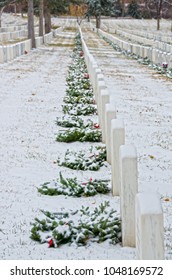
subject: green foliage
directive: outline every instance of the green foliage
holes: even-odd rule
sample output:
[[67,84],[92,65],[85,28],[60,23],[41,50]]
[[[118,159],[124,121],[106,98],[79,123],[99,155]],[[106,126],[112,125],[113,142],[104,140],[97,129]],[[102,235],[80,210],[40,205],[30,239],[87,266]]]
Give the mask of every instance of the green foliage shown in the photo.
[[[81,117],[76,116],[72,116],[64,115],[64,116],[57,118],[56,123],[57,125],[68,128],[71,127],[79,127],[77,128],[85,127],[83,119],[79,118]],[[92,124],[91,120],[90,123],[89,121],[90,125]]]
[[56,141],[63,142],[67,142],[67,143],[76,141],[85,142],[100,142],[102,138],[102,134],[100,130],[88,128],[72,128],[61,132],[61,131],[58,133],[56,137]]
[[[63,212],[55,213],[43,212],[45,219],[41,220],[36,219],[31,230],[31,238],[42,243],[47,242],[47,243],[51,240],[53,241],[54,247],[58,247],[63,244],[70,243],[74,243],[78,245],[86,245],[89,241],[96,242],[102,242],[106,240],[114,244],[121,242],[121,222],[117,214],[114,210],[110,208],[108,200],[104,202],[93,210],[90,210],[89,207],[83,207],[76,212],[71,211],[64,216]],[[42,228],[42,224],[44,224],[44,229]],[[39,235],[39,239],[37,238]]]
[[67,150],[65,154],[64,161],[60,161],[60,159],[58,159],[58,162],[59,166],[63,166],[76,170],[89,170],[96,171],[100,169],[104,164],[104,162],[106,159],[106,148],[103,146],[99,146],[97,147],[91,147],[88,154],[84,151],[75,152]]
[[2,0],[4,1],[0,1],[0,8],[2,8],[11,3],[12,2],[14,1],[11,0]]
[[63,100],[66,103],[75,104],[79,103],[84,104],[94,104],[95,102],[92,96],[92,93],[91,96],[89,94],[87,97],[86,93],[84,97],[81,93],[82,92],[75,91],[71,91],[74,92],[72,93],[77,92],[77,96],[76,97],[73,93],[73,95],[65,96]]
[[76,43],[76,47],[74,48],[72,56],[72,62],[70,66],[69,67],[68,74],[66,80],[67,84],[66,95],[64,98],[65,105],[62,105],[62,109],[65,114],[73,115],[74,116],[85,115],[89,115],[96,114],[97,112],[96,106],[92,104],[94,104],[93,94],[93,90],[90,83],[89,76],[86,65],[84,59],[81,42],[80,36],[78,34],[75,39]]
[[90,16],[106,15],[112,15],[110,14],[114,12],[114,1],[112,0],[85,0],[85,1],[87,5],[87,14],[85,15]]
[[92,120],[90,119],[85,120],[85,121],[80,117],[76,116],[64,115],[64,116],[57,118],[56,123],[57,125],[68,128],[76,127],[84,129],[85,128],[90,128],[88,127],[92,128],[95,127],[97,127],[95,126],[99,124],[94,124]]
[[46,182],[39,187],[38,190],[41,194],[53,196],[56,195],[63,195],[80,197],[83,196],[93,196],[99,193],[104,194],[108,193],[111,190],[108,186],[108,180],[92,180],[92,178],[91,178],[86,182],[79,182],[78,183],[77,178],[64,178],[60,171],[59,175],[59,179],[53,180],[50,182]]
[[79,104],[75,105],[71,104],[67,104],[69,105],[62,105],[62,109],[65,114],[67,114],[75,116],[82,116],[80,115],[86,116],[90,115],[97,114],[97,110],[96,106],[92,105]]
[[141,14],[139,10],[139,6],[136,0],[132,0],[128,6],[128,15],[132,16],[132,17],[137,19],[141,18]]

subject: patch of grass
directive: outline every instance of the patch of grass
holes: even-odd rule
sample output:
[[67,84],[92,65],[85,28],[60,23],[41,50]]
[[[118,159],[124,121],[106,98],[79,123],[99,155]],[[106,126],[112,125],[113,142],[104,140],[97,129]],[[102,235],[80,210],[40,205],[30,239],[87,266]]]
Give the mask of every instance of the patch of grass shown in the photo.
[[76,30],[76,27],[65,27],[64,31],[71,31],[76,32],[77,28]]
[[69,44],[71,43],[51,43],[47,45],[54,47],[52,46],[57,47],[73,47],[76,45],[73,43]]
[[50,27],[52,28],[51,29],[55,30],[56,29],[60,28],[60,26],[54,25]]

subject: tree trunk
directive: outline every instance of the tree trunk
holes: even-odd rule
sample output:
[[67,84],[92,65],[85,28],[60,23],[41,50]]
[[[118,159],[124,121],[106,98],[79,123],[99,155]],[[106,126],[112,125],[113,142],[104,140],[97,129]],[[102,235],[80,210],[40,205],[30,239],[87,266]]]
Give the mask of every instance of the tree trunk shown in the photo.
[[161,17],[162,9],[163,0],[160,0],[157,5],[157,30],[160,30],[160,21]]
[[2,17],[3,11],[5,8],[5,6],[1,8],[0,11],[0,29],[2,26]]
[[36,47],[35,42],[34,24],[34,13],[33,4],[33,0],[28,0],[28,38],[31,39],[32,48],[35,48]]
[[121,3],[122,12],[121,16],[124,17],[125,15],[125,0],[122,0]]
[[96,18],[96,28],[99,29],[100,28],[101,20],[101,15],[97,15]]
[[157,30],[160,30],[160,17],[158,17],[157,20]]
[[0,9],[0,29],[2,26],[2,9]]
[[44,0],[39,0],[39,36],[43,36],[44,32],[43,31],[44,27],[43,29],[43,24],[44,10]]
[[45,26],[45,34],[50,33],[51,31],[51,15],[50,10],[48,6],[47,0],[44,0],[44,12]]

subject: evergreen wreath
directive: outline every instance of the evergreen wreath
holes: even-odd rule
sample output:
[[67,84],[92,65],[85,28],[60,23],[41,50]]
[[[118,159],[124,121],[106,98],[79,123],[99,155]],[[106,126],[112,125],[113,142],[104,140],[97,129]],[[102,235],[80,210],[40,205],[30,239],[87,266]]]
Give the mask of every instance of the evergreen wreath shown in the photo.
[[31,230],[31,238],[36,241],[43,243],[47,242],[49,245],[49,247],[58,247],[63,244],[70,243],[74,243],[80,246],[86,245],[90,241],[99,243],[104,241],[108,239],[110,243],[115,244],[121,242],[121,222],[115,210],[111,209],[108,201],[106,201],[100,205],[93,210],[88,207],[83,207],[76,211],[65,212],[65,211],[53,213],[46,211],[42,211],[45,218],[41,220],[42,219],[35,218],[35,221]]
[[60,171],[59,175],[59,179],[53,180],[52,181],[43,183],[38,189],[38,190],[41,194],[53,196],[56,195],[63,195],[80,197],[83,196],[93,196],[99,193],[104,194],[110,192],[110,188],[108,184],[109,180],[93,180],[91,177],[88,181],[84,182],[79,182],[78,183],[77,178],[64,178]]
[[66,105],[62,105],[62,109],[65,114],[73,115],[75,116],[79,116],[84,115],[82,116],[97,114],[97,109],[95,105],[79,104],[68,104]]
[[76,116],[64,115],[64,116],[57,118],[56,123],[57,125],[68,128],[74,127],[83,128],[92,127],[99,128],[98,124],[94,124],[92,120],[88,119],[84,122],[84,120],[80,117]]
[[103,166],[106,159],[106,147],[104,146],[99,146],[97,147],[91,147],[88,154],[84,151],[75,152],[67,150],[65,154],[64,160],[62,162],[59,158],[57,161],[59,165],[60,166],[64,166],[70,168],[74,170],[89,170],[96,171],[98,170]]
[[88,128],[69,128],[69,129],[62,131],[59,132],[56,137],[56,141],[61,142],[65,142],[67,143],[76,141],[85,142],[101,142],[102,138],[102,134],[100,130],[96,129]]
[[56,123],[57,125],[68,128],[73,127],[78,127],[80,128],[84,126],[84,122],[83,119],[77,116],[63,115],[65,116],[59,117],[57,118]]
[[90,96],[85,95],[84,97],[82,94],[78,96],[65,96],[63,100],[65,104],[66,103],[75,104],[79,103],[84,104],[95,104],[95,100],[94,100],[92,95]]

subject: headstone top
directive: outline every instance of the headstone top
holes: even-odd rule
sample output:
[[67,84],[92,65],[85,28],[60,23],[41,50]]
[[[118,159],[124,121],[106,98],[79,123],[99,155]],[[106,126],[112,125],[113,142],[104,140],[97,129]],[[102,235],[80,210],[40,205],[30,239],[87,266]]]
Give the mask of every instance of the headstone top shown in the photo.
[[124,128],[124,123],[123,119],[113,119],[111,122],[111,128],[113,129],[117,129]]
[[151,193],[139,193],[138,195],[140,208],[142,215],[159,214],[163,213],[162,212],[162,207],[160,201],[160,197],[157,193],[153,193],[153,192]]
[[122,145],[120,148],[121,159],[126,158],[136,158],[137,156],[137,154],[135,146],[130,144],[131,145]]

